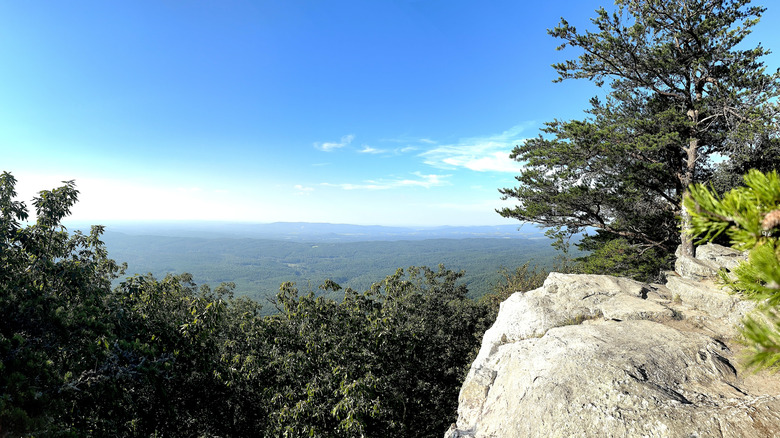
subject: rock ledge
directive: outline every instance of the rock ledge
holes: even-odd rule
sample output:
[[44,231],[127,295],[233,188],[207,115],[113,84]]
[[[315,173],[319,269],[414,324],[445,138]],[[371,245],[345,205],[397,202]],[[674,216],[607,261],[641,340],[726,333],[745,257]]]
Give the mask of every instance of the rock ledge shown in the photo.
[[515,294],[502,303],[495,323],[486,333],[479,353],[461,389],[457,422],[445,434],[445,438],[526,437],[767,437],[780,433],[780,379],[776,375],[744,373],[739,364],[735,325],[754,306],[717,288],[710,278],[721,268],[733,269],[740,256],[725,248],[712,245],[699,252],[701,265],[710,270],[710,277],[699,275],[704,270],[685,271],[685,276],[670,272],[666,285],[650,285],[612,276],[551,274],[540,289]]

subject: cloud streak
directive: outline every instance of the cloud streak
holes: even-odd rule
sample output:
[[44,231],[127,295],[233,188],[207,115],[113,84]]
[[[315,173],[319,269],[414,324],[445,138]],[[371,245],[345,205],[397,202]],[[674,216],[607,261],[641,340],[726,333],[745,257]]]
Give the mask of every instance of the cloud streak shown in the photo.
[[355,136],[351,134],[341,137],[340,142],[318,142],[314,143],[314,147],[319,150],[326,152],[330,152],[344,147],[351,143]]
[[521,135],[525,128],[522,124],[501,133],[492,136],[461,139],[455,144],[439,146],[419,154],[427,165],[443,169],[465,168],[476,172],[495,172],[518,173],[521,165],[508,157],[514,146],[523,142],[525,138]]
[[366,180],[359,184],[347,183],[341,183],[337,184],[329,183],[322,183],[321,186],[340,188],[344,190],[387,190],[391,189],[415,187],[429,188],[437,186],[441,186],[450,184],[445,180],[451,175],[424,174],[416,172],[412,174],[418,178],[415,179],[407,178],[371,180]]
[[363,154],[375,155],[396,156],[404,154],[413,151],[418,149],[411,146],[400,148],[386,149],[388,148],[375,148],[371,146],[367,145],[363,145],[363,149],[357,151],[358,153]]
[[377,149],[367,145],[364,145],[362,150],[358,151],[359,153],[366,154],[381,154],[388,153],[388,151],[384,149]]
[[294,186],[297,195],[306,195],[310,194],[310,192],[314,191],[314,187],[309,187],[298,184]]

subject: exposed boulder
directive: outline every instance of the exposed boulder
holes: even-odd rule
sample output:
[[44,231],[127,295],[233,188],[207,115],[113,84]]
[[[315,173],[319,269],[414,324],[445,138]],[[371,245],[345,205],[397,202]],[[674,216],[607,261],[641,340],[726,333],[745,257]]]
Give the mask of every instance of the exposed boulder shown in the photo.
[[551,273],[545,282],[543,287],[523,294],[515,293],[502,303],[495,324],[485,333],[480,351],[475,361],[476,365],[493,353],[498,346],[514,341],[543,336],[549,329],[560,326],[580,323],[585,320],[605,317],[611,319],[649,319],[672,315],[672,311],[651,301],[644,300],[651,289],[646,285],[626,278],[598,275],[578,275]]
[[736,266],[741,262],[747,260],[747,254],[734,249],[711,243],[696,247],[696,258],[701,261],[707,264],[712,268],[716,270],[720,268],[724,268],[729,271],[733,271]]
[[677,258],[675,262],[675,270],[681,277],[697,281],[709,278],[714,277],[720,269],[724,269],[728,272],[733,270],[739,263],[747,258],[745,254],[734,249],[711,243],[696,247],[696,256],[694,257],[683,255],[679,247],[675,254]]
[[688,279],[696,280],[700,280],[712,277],[716,275],[717,271],[707,264],[696,258],[686,255],[680,255],[675,262],[675,271],[681,276]]
[[673,294],[673,299],[678,300],[695,309],[701,310],[713,318],[722,319],[732,325],[736,325],[746,314],[755,308],[755,302],[742,300],[739,296],[730,293],[719,287],[709,279],[696,282],[677,276],[668,276],[666,286]]
[[[516,293],[502,303],[496,322],[485,334],[481,348],[461,389],[457,421],[444,437],[769,437],[780,433],[780,379],[776,375],[744,373],[738,359],[739,345],[732,341],[735,323],[754,306],[717,288],[709,279],[699,283],[671,273],[666,285],[648,285],[617,277],[590,275],[568,275],[552,273],[541,288],[525,293]],[[721,266],[720,255],[707,259],[714,274]]]

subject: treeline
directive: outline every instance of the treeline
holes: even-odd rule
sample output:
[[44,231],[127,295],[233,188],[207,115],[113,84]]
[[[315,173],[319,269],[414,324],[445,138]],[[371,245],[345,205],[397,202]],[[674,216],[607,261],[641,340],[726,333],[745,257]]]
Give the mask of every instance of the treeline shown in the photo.
[[[44,191],[33,201],[38,219],[30,226],[21,225],[29,217],[25,204],[14,200],[15,178],[4,172],[0,178],[0,236],[0,436],[439,436],[455,418],[459,387],[479,346],[483,332],[494,318],[500,296],[492,295],[478,302],[467,298],[468,289],[460,282],[462,274],[445,269],[415,268],[400,270],[360,293],[326,280],[320,292],[340,293],[343,299],[329,299],[309,291],[299,292],[292,283],[283,284],[275,300],[275,315],[261,316],[261,305],[247,298],[234,298],[231,283],[214,288],[195,286],[190,275],[170,275],[160,279],[150,275],[129,277],[112,289],[111,282],[123,274],[123,267],[111,260],[100,238],[103,228],[94,226],[90,234],[69,233],[59,224],[76,201],[78,193],[72,182],[51,191]],[[504,296],[517,287],[535,287],[545,275],[525,267],[505,274],[499,293]]]

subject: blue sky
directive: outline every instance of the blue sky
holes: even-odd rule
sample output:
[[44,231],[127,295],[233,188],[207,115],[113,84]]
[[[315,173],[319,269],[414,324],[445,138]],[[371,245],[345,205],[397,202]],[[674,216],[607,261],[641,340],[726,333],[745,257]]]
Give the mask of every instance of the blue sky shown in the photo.
[[[358,1],[82,1],[56,2],[0,0],[0,168],[16,175],[21,199],[30,199],[37,190],[55,187],[61,181],[74,179],[82,194],[71,218],[82,221],[143,220],[220,220],[250,222],[297,221],[393,225],[477,225],[514,223],[493,211],[502,205],[497,188],[513,186],[519,166],[508,159],[509,150],[524,139],[536,136],[545,120],[580,118],[589,98],[603,92],[584,80],[554,84],[553,63],[576,56],[576,52],[555,50],[557,42],[545,33],[563,18],[584,29],[602,1],[440,1],[436,0]],[[780,11],[772,4],[749,41],[780,51]],[[780,58],[774,53],[764,61],[773,70],[780,66]]]

